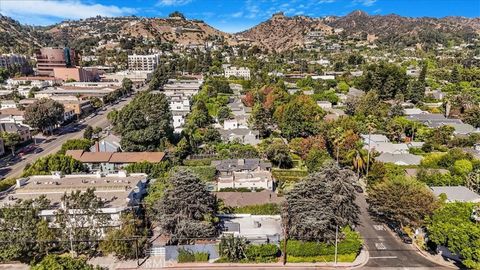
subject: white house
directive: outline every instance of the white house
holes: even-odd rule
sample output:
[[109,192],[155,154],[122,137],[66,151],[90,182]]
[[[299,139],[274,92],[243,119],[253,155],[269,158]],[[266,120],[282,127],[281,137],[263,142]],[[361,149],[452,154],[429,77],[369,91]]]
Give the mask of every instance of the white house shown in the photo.
[[228,78],[232,76],[236,77],[240,77],[246,79],[250,79],[250,69],[245,67],[239,67],[241,68],[233,67],[228,67],[224,69],[224,77]]

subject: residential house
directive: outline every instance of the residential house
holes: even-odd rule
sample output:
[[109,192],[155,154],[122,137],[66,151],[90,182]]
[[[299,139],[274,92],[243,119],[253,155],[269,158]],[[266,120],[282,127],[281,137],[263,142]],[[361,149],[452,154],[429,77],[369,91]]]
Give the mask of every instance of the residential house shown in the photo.
[[259,159],[230,159],[228,160],[222,160],[212,161],[212,165],[217,169],[217,186],[218,190],[225,188],[248,188],[253,190],[258,189],[262,189],[273,190],[274,186],[273,179],[271,172],[271,162],[265,162]]
[[387,153],[382,153],[377,157],[374,159],[378,162],[387,163],[393,163],[393,164],[406,166],[411,165],[420,165],[422,158],[423,157],[415,155],[408,153],[397,154]]
[[162,161],[165,156],[164,152],[93,152],[89,152],[81,150],[67,150],[66,155],[70,156],[86,165],[89,169],[95,171],[108,172],[112,172],[120,170],[126,165],[141,162],[146,162],[157,163]]
[[16,101],[12,100],[1,100],[0,103],[0,109],[12,109],[17,108],[17,104]]
[[[120,217],[123,212],[138,206],[141,200],[146,193],[147,181],[147,174],[127,174],[123,171],[116,174],[89,174],[63,175],[59,172],[55,172],[50,175],[37,175],[18,179],[15,188],[0,200],[0,207],[3,207],[14,204],[19,201],[37,198],[44,195],[50,202],[49,208],[40,211],[39,216],[50,222],[54,221],[58,209],[65,209],[62,200],[63,195],[77,190],[83,192],[90,188],[95,188],[95,195],[99,197],[105,204],[99,211],[104,214],[108,215],[111,219],[109,227],[117,227],[121,225]],[[77,209],[69,209],[70,214]]]
[[474,132],[479,132],[474,127],[468,124],[465,124],[459,119],[446,118],[443,114],[433,114],[427,113],[429,114],[419,114],[407,115],[407,119],[420,122],[431,128],[437,128],[443,126],[451,126],[455,129],[454,132],[455,135],[467,135]]
[[105,137],[101,139],[97,142],[90,148],[90,152],[117,152],[121,151],[121,143],[120,145],[121,138],[115,135],[111,134],[110,134]]
[[0,123],[0,132],[15,133],[19,135],[21,139],[21,143],[29,140],[32,139],[31,133],[29,128],[15,123]]
[[248,241],[255,244],[272,243],[279,243],[282,237],[282,230],[281,215],[262,215],[240,214],[231,214],[229,215],[219,215],[223,230],[221,236],[233,235],[235,237],[243,237]]
[[233,128],[231,129],[227,129],[219,130],[220,133],[223,141],[233,142],[236,141],[245,144],[255,145],[259,144],[261,140],[260,141],[259,131],[248,129],[250,128]]
[[436,196],[441,196],[442,193],[446,196],[447,202],[465,202],[480,203],[480,195],[463,186],[431,186],[433,187],[429,187]]
[[226,67],[224,70],[224,77],[228,78],[232,76],[237,77],[243,78],[248,80],[249,78],[250,80],[250,69],[245,67],[239,67],[241,68],[233,67]]

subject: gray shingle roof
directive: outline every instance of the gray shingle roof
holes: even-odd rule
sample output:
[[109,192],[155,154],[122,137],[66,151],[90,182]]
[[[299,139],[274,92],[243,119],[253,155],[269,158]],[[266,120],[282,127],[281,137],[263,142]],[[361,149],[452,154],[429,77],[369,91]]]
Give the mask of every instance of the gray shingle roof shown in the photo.
[[447,196],[448,201],[455,202],[480,202],[480,195],[474,192],[463,186],[439,186],[437,187],[430,187],[430,188],[435,195],[438,196],[443,193]]

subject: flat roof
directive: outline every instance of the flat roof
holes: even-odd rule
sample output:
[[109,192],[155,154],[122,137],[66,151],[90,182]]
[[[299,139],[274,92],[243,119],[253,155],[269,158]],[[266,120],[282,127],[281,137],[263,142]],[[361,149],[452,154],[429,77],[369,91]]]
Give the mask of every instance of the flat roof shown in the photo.
[[55,208],[59,208],[62,197],[65,193],[70,193],[78,190],[83,192],[90,188],[95,188],[95,194],[103,200],[107,207],[118,207],[127,206],[130,193],[134,192],[140,182],[145,182],[147,178],[147,174],[132,174],[128,175],[114,174],[110,174],[103,176],[96,174],[84,174],[80,175],[66,175],[62,177],[50,175],[31,176],[27,178],[17,180],[17,187],[0,201],[0,205],[7,205],[12,204],[19,200],[34,199],[44,195],[51,201],[51,205]]

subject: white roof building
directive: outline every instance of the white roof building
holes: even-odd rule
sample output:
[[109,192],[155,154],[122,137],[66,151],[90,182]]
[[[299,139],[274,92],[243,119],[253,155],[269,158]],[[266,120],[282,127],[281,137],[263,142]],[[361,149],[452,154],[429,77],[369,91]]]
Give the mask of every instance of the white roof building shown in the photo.
[[429,188],[433,191],[432,192],[437,196],[440,196],[441,194],[445,194],[447,198],[447,202],[467,202],[480,203],[480,195],[463,186],[433,186]]

